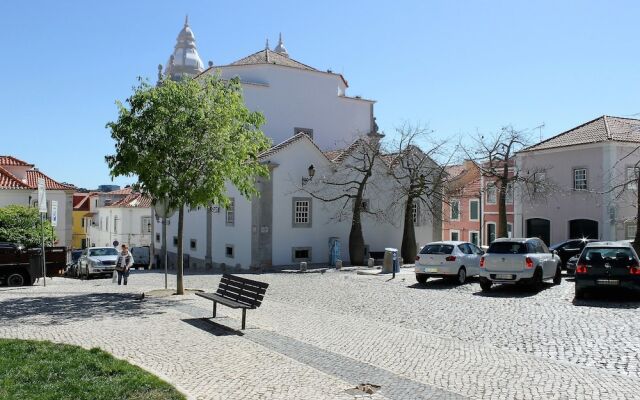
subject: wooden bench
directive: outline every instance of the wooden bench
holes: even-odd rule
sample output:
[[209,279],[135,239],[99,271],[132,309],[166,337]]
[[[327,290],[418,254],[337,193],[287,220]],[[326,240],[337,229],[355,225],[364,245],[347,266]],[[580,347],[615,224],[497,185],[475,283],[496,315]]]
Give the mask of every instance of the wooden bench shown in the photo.
[[245,329],[246,309],[255,309],[259,307],[269,284],[228,274],[224,274],[215,293],[207,293],[197,292],[196,295],[207,299],[213,301],[213,318],[216,318],[216,305],[219,303],[235,309],[242,308],[242,330]]

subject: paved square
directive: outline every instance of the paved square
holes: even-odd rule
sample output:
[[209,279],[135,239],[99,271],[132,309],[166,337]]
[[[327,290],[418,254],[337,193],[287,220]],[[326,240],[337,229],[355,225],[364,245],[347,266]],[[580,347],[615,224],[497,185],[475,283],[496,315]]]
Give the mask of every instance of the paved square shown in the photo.
[[[458,287],[437,279],[421,287],[407,270],[391,281],[385,276],[366,276],[348,272],[329,271],[323,274],[269,274],[248,276],[270,284],[261,309],[247,311],[248,330],[238,333],[241,312],[221,306],[214,324],[200,319],[211,315],[211,303],[193,295],[138,299],[140,293],[164,286],[162,273],[135,271],[126,287],[112,284],[110,280],[82,281],[56,277],[47,287],[0,288],[0,337],[42,339],[101,348],[166,378],[193,399],[354,399],[346,390],[364,382],[382,386],[372,399],[457,399],[461,398],[532,399],[635,399],[640,391],[640,302],[630,299],[584,301],[574,304],[573,283],[568,280],[534,294],[501,287],[485,296],[475,282]],[[185,278],[187,288],[214,290],[220,275],[190,275]]]

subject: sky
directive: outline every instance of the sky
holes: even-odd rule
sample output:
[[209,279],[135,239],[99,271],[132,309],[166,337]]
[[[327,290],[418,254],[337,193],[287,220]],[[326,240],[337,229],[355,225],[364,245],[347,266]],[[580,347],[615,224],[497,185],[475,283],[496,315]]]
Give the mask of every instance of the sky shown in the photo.
[[478,132],[491,133],[506,125],[531,130],[536,136],[549,137],[605,114],[640,118],[640,36],[636,25],[640,17],[640,1],[541,0],[529,1],[396,0],[392,1],[222,1],[115,0],[103,1],[23,1],[0,1],[0,154],[13,155],[35,165],[54,179],[92,189],[101,184],[133,184],[135,177],[111,178],[103,157],[114,152],[114,144],[104,124],[117,118],[115,102],[129,97],[139,75],[155,81],[158,64],[166,64],[187,13],[196,38],[198,50],[205,64],[211,59],[217,65],[227,64],[263,48],[267,37],[274,46],[281,31],[290,57],[319,69],[342,73],[350,84],[347,93],[377,100],[375,111],[379,127],[389,135],[404,122],[427,125],[437,137],[466,141]]

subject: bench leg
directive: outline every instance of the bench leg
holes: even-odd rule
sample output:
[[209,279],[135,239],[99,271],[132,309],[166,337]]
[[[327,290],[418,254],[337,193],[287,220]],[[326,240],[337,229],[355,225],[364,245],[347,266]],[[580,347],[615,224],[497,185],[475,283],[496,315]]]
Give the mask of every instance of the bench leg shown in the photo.
[[244,307],[242,310],[242,328],[240,329],[244,330],[245,328],[246,313],[246,309]]
[[216,316],[216,308],[217,302],[215,301],[213,301],[213,314],[212,318],[215,318]]

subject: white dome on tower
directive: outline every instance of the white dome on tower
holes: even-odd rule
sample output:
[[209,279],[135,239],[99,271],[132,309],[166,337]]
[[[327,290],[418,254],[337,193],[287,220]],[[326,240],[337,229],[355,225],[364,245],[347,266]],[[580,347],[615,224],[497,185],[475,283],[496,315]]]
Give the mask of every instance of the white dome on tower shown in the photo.
[[280,54],[286,57],[289,57],[289,55],[283,43],[282,36],[281,32],[279,35],[279,40],[277,45],[274,50],[275,52]]
[[172,79],[180,79],[183,75],[194,76],[198,74],[204,70],[204,66],[196,48],[195,37],[189,25],[187,15],[184,25],[177,38],[177,42],[166,66],[165,70],[165,74]]

